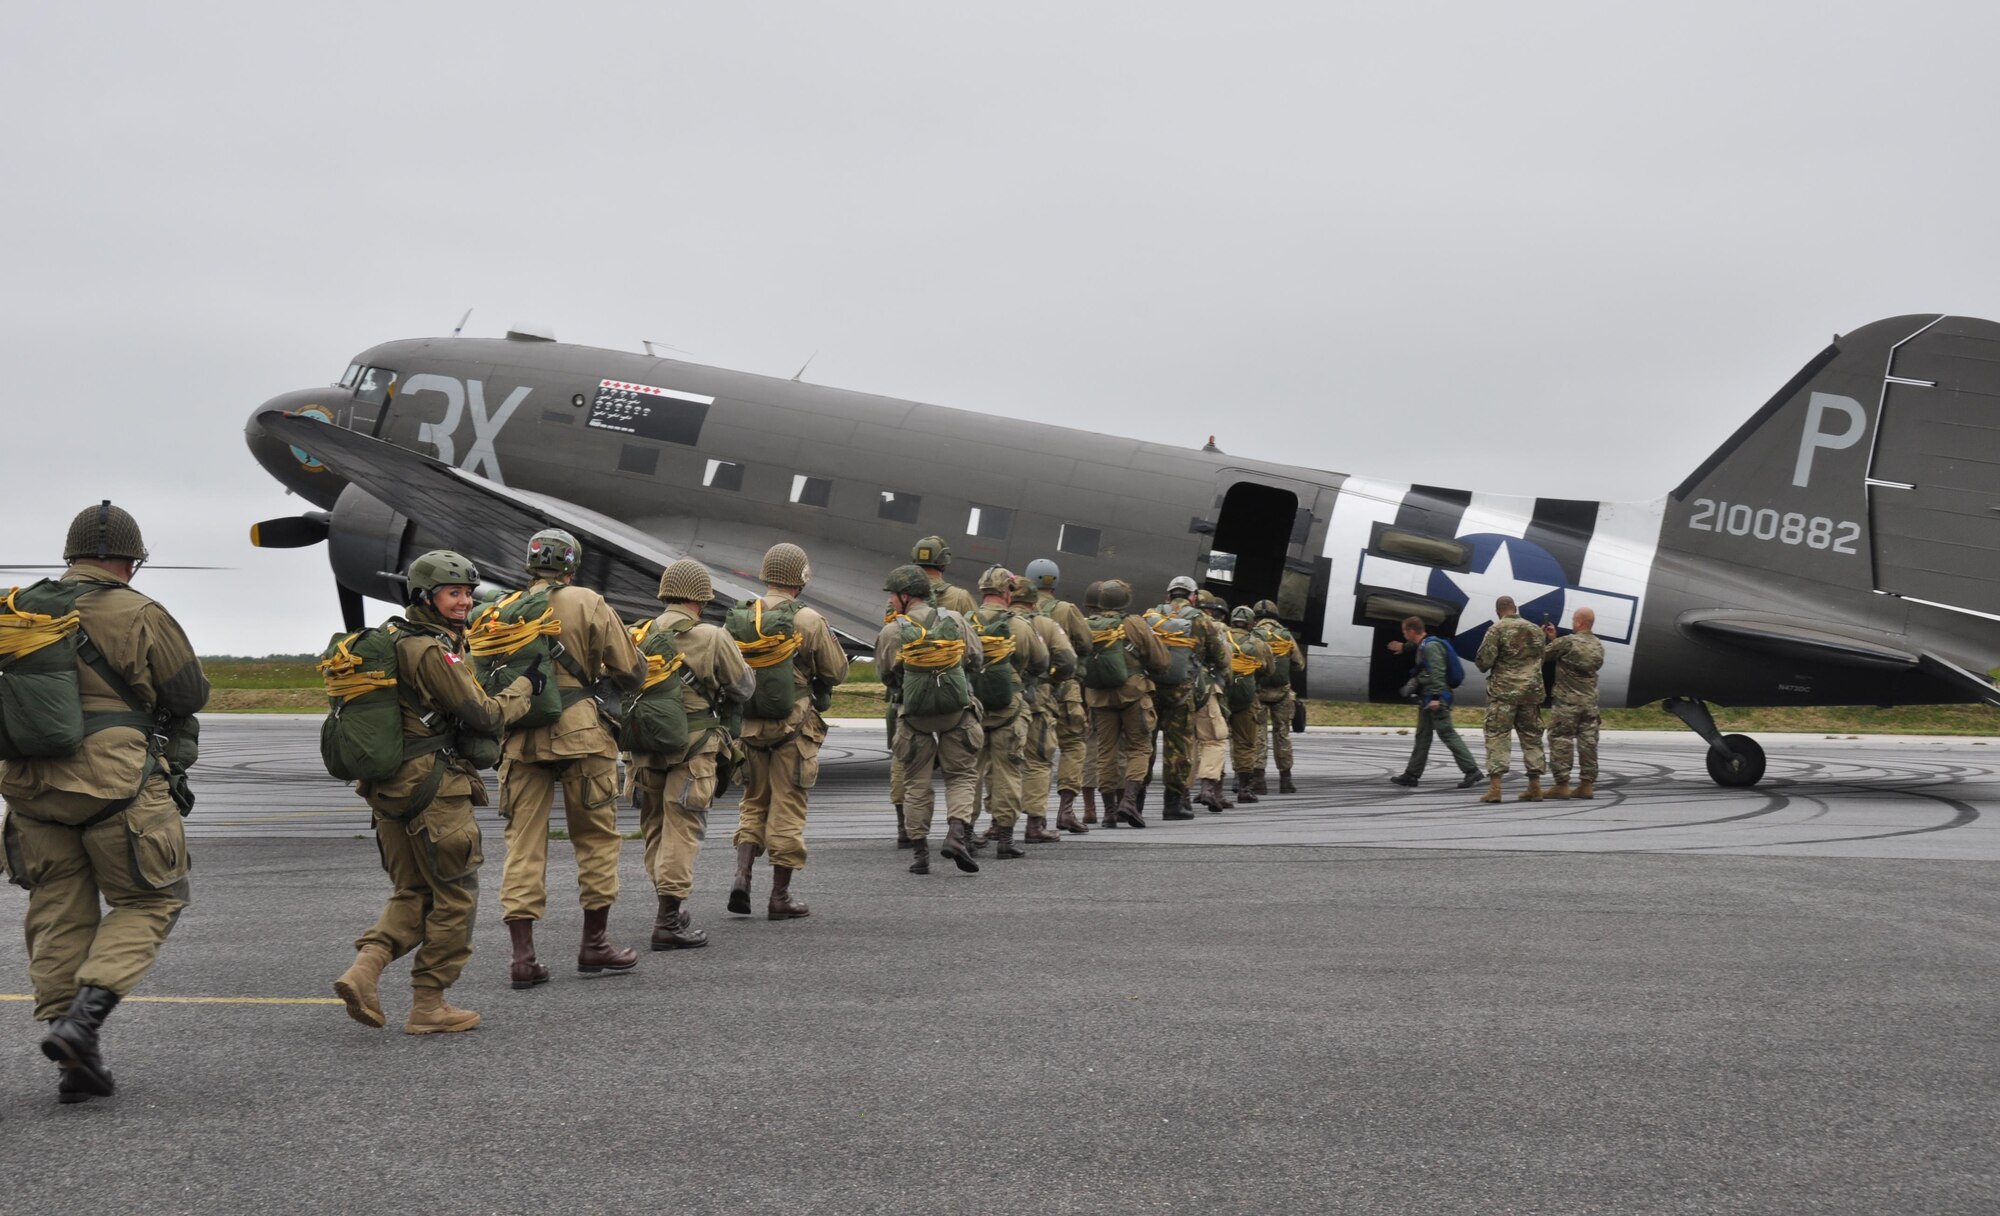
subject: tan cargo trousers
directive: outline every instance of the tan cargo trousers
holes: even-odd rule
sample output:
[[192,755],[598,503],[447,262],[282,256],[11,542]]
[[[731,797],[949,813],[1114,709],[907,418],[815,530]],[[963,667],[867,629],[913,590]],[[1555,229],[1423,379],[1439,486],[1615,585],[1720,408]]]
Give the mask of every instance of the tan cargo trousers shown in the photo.
[[1250,707],[1230,712],[1228,717],[1233,771],[1238,774],[1253,773],[1265,763],[1266,704],[1254,701]]
[[1219,693],[1212,693],[1197,705],[1194,715],[1195,737],[1195,756],[1193,766],[1194,780],[1221,780],[1224,776],[1229,744],[1228,725],[1222,709],[1222,699]]
[[719,742],[711,740],[703,751],[670,770],[637,769],[635,782],[640,810],[640,826],[644,841],[645,868],[657,895],[685,899],[691,895],[693,868],[705,836],[708,811],[716,790]]
[[1056,747],[1060,750],[1055,784],[1059,792],[1080,792],[1084,779],[1089,725],[1080,682],[1072,678],[1060,685],[1060,693],[1052,713]]
[[1294,690],[1287,688],[1280,699],[1265,700],[1260,692],[1260,704],[1269,732],[1271,753],[1276,769],[1289,772],[1293,766],[1292,726],[1298,700]]
[[808,806],[808,792],[817,781],[820,750],[827,731],[822,718],[808,707],[796,730],[784,735],[762,735],[747,725],[742,738],[747,758],[742,773],[743,788],[738,827],[732,842],[734,846],[755,845],[767,855],[771,865],[796,870],[804,869],[807,858],[804,831]]
[[618,895],[618,857],[622,838],[618,830],[616,760],[589,754],[557,764],[507,759],[500,769],[501,805],[507,849],[502,871],[501,900],[503,920],[541,920],[546,916],[549,831],[557,783],[561,784],[567,833],[577,859],[580,902],[586,911],[612,905]]
[[917,730],[906,716],[898,719],[896,750],[903,759],[905,776],[904,827],[911,839],[927,839],[934,817],[935,793],[932,782],[933,767],[943,769],[947,818],[970,824],[977,816],[980,778],[978,765],[985,734],[977,711],[968,709],[956,720],[917,719],[931,730]]
[[107,800],[57,790],[21,803],[9,802],[3,831],[7,873],[28,892],[25,932],[36,1019],[47,1021],[64,1014],[80,986],[96,987],[124,996],[134,988],[149,969],[189,898],[188,855],[181,820],[163,777],[155,777],[126,810],[88,828],[76,826],[111,805]]
[[1127,782],[1145,782],[1151,762],[1152,737],[1156,727],[1156,716],[1150,695],[1143,695],[1129,704],[1116,707],[1091,707],[1088,711],[1091,733],[1090,743],[1095,764],[1093,785],[1100,789],[1121,787]]
[[1056,775],[1056,730],[1051,691],[1045,688],[1040,691],[1041,703],[1024,714],[1025,726],[1022,790],[1022,813],[1028,816],[1045,816]]
[[406,822],[375,816],[374,825],[381,861],[395,888],[376,924],[355,940],[356,950],[371,944],[383,946],[394,959],[416,950],[411,976],[412,987],[445,989],[456,981],[472,954],[472,937],[478,897],[478,869],[483,861],[481,832],[473,818],[473,802],[469,796],[439,796],[427,809]]
[[1028,715],[1017,697],[1015,714],[1001,722],[982,723],[984,739],[979,752],[977,772],[986,807],[998,828],[1010,828],[1022,814],[1028,727]]

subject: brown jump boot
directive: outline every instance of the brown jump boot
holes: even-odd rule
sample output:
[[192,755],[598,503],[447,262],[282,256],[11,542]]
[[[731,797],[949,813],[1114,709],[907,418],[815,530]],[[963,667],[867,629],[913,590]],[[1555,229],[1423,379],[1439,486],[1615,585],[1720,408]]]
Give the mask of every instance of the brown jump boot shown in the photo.
[[1027,826],[1023,836],[1024,843],[1036,843],[1060,842],[1061,838],[1059,834],[1048,831],[1046,815],[1027,816]]
[[996,846],[995,859],[1014,859],[1027,856],[1026,852],[1015,845],[1014,838],[1014,828],[1011,824],[1003,828],[996,826],[994,839]]
[[1113,829],[1119,826],[1118,808],[1122,795],[1120,790],[1108,787],[1097,789],[1099,803],[1102,808],[1102,824],[1105,829]]
[[790,893],[790,884],[797,870],[773,864],[773,886],[767,901],[767,918],[771,920],[787,920],[807,917],[810,913],[807,905]]
[[1146,788],[1143,783],[1136,781],[1128,781],[1118,805],[1117,814],[1118,821],[1136,828],[1144,828],[1148,825],[1142,815],[1143,802]]
[[1099,792],[1093,787],[1086,787],[1081,791],[1085,807],[1085,811],[1082,822],[1086,824],[1094,824],[1099,822],[1097,802]]
[[1259,800],[1252,786],[1251,774],[1244,772],[1237,772],[1235,776],[1235,801],[1247,805],[1256,804]]
[[1280,783],[1279,790],[1280,794],[1294,794],[1298,792],[1297,788],[1292,779],[1291,769],[1279,769]]
[[1567,776],[1558,779],[1545,796],[1550,799],[1569,799],[1572,795]]
[[[1062,831],[1074,834],[1087,834],[1089,830],[1077,817],[1074,810],[1077,797],[1077,791],[1067,790],[1061,791],[1058,812],[1058,826]],[[1095,821],[1094,812],[1091,816],[1091,821]]]
[[1265,769],[1261,766],[1251,774],[1251,792],[1261,797],[1269,794],[1267,787]]
[[445,1000],[443,990],[435,988],[412,987],[413,1004],[404,1029],[405,1034],[457,1033],[471,1030],[480,1024],[480,1015],[475,1012],[454,1007]]
[[903,807],[902,803],[896,803],[893,808],[896,816],[897,848],[902,849],[908,849],[913,847],[913,841],[908,835],[903,816]]
[[385,1025],[386,1017],[380,1003],[378,986],[381,972],[391,959],[388,949],[378,944],[371,943],[359,948],[354,963],[334,981],[334,990],[345,1004],[348,1015],[354,1020],[370,1027],[379,1028]]
[[1517,801],[1530,802],[1536,802],[1544,800],[1544,794],[1541,787],[1539,774],[1530,774],[1528,778],[1528,786],[1526,790],[1517,796]]
[[1583,779],[1570,797],[1577,800],[1594,800],[1594,779]]
[[692,927],[690,914],[683,905],[684,901],[679,897],[659,895],[655,922],[650,942],[653,951],[704,947],[709,943],[705,931]]
[[742,844],[737,846],[737,865],[733,884],[727,902],[727,912],[740,915],[751,915],[750,895],[752,866],[761,849],[754,844]]
[[1489,787],[1486,793],[1477,800],[1482,803],[1497,803],[1503,800],[1501,788],[1502,776],[1492,774],[1489,778]]
[[608,970],[618,974],[635,967],[637,956],[634,950],[613,945],[609,939],[607,930],[609,905],[600,908],[584,910],[584,927],[576,966],[580,973],[595,974]]
[[961,871],[968,873],[979,873],[979,866],[969,848],[967,839],[969,832],[967,824],[957,820],[950,820],[946,840],[940,851],[941,855],[953,861]]
[[510,981],[513,989],[522,990],[547,982],[550,977],[549,969],[537,961],[533,937],[534,921],[527,919],[514,919],[505,922],[510,935],[512,954],[510,966]]
[[928,875],[930,871],[928,839],[915,839],[912,844],[913,852],[913,860],[908,868],[910,873],[918,875]]

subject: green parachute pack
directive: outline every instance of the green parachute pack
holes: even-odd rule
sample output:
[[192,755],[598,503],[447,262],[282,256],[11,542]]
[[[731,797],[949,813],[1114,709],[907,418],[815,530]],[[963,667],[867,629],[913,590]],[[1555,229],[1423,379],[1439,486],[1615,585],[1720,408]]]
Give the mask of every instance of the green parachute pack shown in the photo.
[[679,640],[696,622],[687,618],[665,629],[654,628],[656,621],[649,620],[629,631],[647,665],[641,689],[625,695],[618,738],[621,751],[652,756],[670,765],[683,762],[692,744],[708,731],[723,725],[712,709],[708,714],[689,715],[683,689],[690,688],[713,706],[717,698],[699,685],[679,651]]
[[1270,669],[1262,674],[1259,681],[1261,687],[1268,689],[1279,689],[1289,687],[1292,681],[1293,656],[1297,648],[1292,633],[1277,622],[1268,620],[1257,623],[1254,632],[1270,646],[1275,660]]
[[724,627],[739,648],[753,674],[755,690],[742,712],[747,718],[782,722],[790,717],[802,692],[796,680],[794,657],[803,642],[796,628],[796,617],[802,605],[793,598],[767,608],[761,599],[747,599],[736,604],[727,615]]
[[959,715],[974,704],[974,696],[963,666],[967,646],[957,618],[936,611],[929,630],[907,616],[898,616],[900,635],[898,652],[900,685],[899,712],[903,718],[943,717]]
[[[0,761],[73,757],[90,735],[119,725],[139,730],[149,737],[148,756],[140,786],[161,766],[166,770],[172,795],[183,816],[191,810],[195,801],[185,775],[198,756],[198,721],[192,717],[171,721],[159,715],[111,665],[82,628],[76,602],[102,584],[44,579],[28,586],[9,589],[0,601]],[[123,711],[90,711],[83,708],[79,666],[88,666],[127,706]]]
[[549,605],[549,588],[540,586],[530,591],[517,591],[475,610],[467,622],[467,650],[474,657],[477,679],[489,696],[496,695],[526,673],[538,659],[546,660],[541,667],[550,677],[534,697],[527,713],[513,724],[514,730],[553,725],[570,705],[588,695],[583,688],[563,689],[553,677],[557,661],[582,683],[589,683],[559,642],[560,624]]
[[1164,672],[1156,674],[1155,681],[1163,687],[1178,687],[1188,684],[1195,676],[1194,652],[1200,641],[1194,618],[1199,614],[1195,608],[1187,607],[1180,609],[1155,609],[1147,612],[1144,618],[1166,650],[1170,662]]
[[976,611],[970,622],[979,636],[984,656],[984,665],[971,681],[971,687],[983,710],[1001,712],[1013,705],[1022,688],[1018,667],[1012,660],[1015,650],[1011,612],[1003,608],[983,608]]
[[[377,782],[391,779],[404,764],[425,755],[449,751],[479,769],[498,765],[502,749],[499,737],[465,730],[436,709],[421,718],[429,734],[406,736],[403,726],[398,643],[403,636],[429,632],[403,618],[392,618],[382,626],[333,635],[318,663],[330,705],[319,736],[322,759],[328,773],[339,780]],[[415,815],[431,804],[447,767],[437,762],[412,797],[407,815]]]
[[1077,669],[1084,688],[1109,691],[1123,688],[1133,673],[1140,670],[1139,660],[1125,634],[1125,615],[1120,613],[1105,613],[1088,618],[1087,624],[1092,636],[1092,644],[1088,655],[1081,657]]

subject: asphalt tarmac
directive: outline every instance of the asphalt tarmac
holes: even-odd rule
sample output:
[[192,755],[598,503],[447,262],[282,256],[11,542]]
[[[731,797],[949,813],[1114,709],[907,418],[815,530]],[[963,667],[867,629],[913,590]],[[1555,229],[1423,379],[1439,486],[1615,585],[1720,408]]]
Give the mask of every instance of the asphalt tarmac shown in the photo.
[[[908,875],[889,838],[879,724],[836,729],[812,817],[807,921],[779,923],[724,914],[732,811],[716,813],[692,904],[710,949],[643,955],[634,974],[589,980],[568,966],[580,921],[567,849],[552,845],[552,913],[540,939],[554,982],[513,993],[494,898],[503,844],[491,829],[476,956],[452,998],[486,1016],[476,1033],[418,1038],[357,1026],[326,1000],[387,890],[357,801],[319,773],[310,719],[210,718],[195,817],[195,898],[139,996],[115,1011],[105,1036],[118,1096],[62,1108],[23,1002],[0,1040],[0,1207],[7,1211],[830,1212],[1971,1212],[2000,1211],[2000,1033],[1994,1024],[2000,917],[1997,743],[1766,737],[1771,777],[1753,792],[1712,787],[1691,735],[1608,736],[1598,802],[1478,805],[1437,774],[1412,793],[1387,786],[1409,743],[1393,733],[1314,733],[1298,740],[1300,794],[1194,821],[1070,838],[973,874]],[[613,935],[643,945],[653,905],[632,845]],[[25,955],[12,935],[0,948],[0,993],[26,992]],[[384,978],[392,1020],[407,1010],[406,963]],[[0,912],[18,919],[26,896],[3,887]]]

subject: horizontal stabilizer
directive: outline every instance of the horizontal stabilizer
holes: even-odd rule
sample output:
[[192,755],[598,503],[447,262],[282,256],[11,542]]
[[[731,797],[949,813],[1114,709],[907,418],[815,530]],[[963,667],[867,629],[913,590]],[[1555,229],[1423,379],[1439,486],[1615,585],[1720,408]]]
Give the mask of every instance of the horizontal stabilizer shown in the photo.
[[1919,665],[1919,656],[1900,645],[1889,635],[1833,623],[1806,621],[1785,615],[1721,609],[1684,612],[1678,620],[1683,631],[1702,640],[1719,642],[1769,654],[1848,667],[1893,671],[1907,670]]

